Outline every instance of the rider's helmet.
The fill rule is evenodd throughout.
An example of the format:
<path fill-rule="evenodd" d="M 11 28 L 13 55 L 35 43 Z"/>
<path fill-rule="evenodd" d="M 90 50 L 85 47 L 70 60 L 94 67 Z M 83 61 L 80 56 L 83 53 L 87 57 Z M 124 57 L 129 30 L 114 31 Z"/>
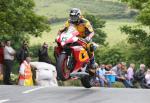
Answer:
<path fill-rule="evenodd" d="M 70 11 L 69 17 L 70 15 L 70 21 L 73 23 L 77 23 L 79 21 L 81 14 L 81 13 L 80 9 L 76 8 L 72 8 Z"/>

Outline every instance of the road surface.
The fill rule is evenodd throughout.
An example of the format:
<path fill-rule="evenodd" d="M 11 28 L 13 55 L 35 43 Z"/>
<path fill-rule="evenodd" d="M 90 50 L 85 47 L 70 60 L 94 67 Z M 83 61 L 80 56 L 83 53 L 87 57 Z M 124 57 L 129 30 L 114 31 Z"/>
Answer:
<path fill-rule="evenodd" d="M 150 90 L 146 89 L 136 89 L 110 88 L 96 88 L 86 89 L 82 87 L 36 87 L 32 87 L 14 86 L 7 86 L 1 85 L 0 88 L 0 103 L 150 103 Z"/>

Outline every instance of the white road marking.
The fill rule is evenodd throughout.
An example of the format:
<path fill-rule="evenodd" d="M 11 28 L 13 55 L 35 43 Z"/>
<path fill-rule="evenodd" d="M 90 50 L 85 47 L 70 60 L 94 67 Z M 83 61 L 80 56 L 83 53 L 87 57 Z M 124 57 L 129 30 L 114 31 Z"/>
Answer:
<path fill-rule="evenodd" d="M 6 100 L 0 100 L 0 103 L 3 103 L 11 100 L 8 99 L 4 99 Z"/>
<path fill-rule="evenodd" d="M 21 93 L 25 94 L 35 91 L 48 87 L 49 86 L 41 86 L 43 87 L 38 87 L 33 89 L 27 90 Z"/>

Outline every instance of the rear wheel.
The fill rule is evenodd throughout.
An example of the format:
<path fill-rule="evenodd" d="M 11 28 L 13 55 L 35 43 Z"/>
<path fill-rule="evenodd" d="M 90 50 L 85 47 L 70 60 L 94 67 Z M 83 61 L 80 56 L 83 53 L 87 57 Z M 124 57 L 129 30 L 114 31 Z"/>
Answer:
<path fill-rule="evenodd" d="M 57 60 L 56 66 L 58 78 L 59 79 L 63 81 L 64 81 L 70 78 L 70 71 L 72 71 L 68 68 L 67 64 L 68 56 L 65 54 L 60 54 Z"/>
<path fill-rule="evenodd" d="M 87 76 L 87 75 L 83 77 L 82 76 L 81 81 L 82 85 L 86 88 L 91 88 L 92 86 L 90 82 L 90 76 Z"/>

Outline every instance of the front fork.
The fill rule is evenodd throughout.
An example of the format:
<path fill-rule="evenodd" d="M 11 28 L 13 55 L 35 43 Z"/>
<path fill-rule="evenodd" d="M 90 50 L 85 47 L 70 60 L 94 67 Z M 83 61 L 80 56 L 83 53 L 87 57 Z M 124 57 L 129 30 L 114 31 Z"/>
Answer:
<path fill-rule="evenodd" d="M 71 70 L 73 70 L 74 66 L 74 63 L 72 53 L 68 53 L 65 51 L 63 51 L 59 54 L 64 54 L 68 55 L 67 63 L 67 67 Z M 54 52 L 56 60 L 58 59 L 59 53 L 58 56 L 56 52 Z"/>
<path fill-rule="evenodd" d="M 73 70 L 74 68 L 74 60 L 72 54 L 68 56 L 67 65 L 70 70 Z"/>

